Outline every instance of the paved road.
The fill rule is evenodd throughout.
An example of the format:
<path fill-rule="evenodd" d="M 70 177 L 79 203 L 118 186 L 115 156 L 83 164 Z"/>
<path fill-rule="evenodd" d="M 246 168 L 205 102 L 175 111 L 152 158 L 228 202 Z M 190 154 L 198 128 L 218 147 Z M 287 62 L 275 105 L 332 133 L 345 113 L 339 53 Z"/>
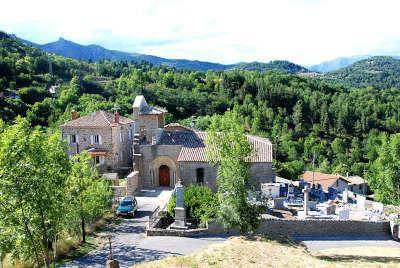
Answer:
<path fill-rule="evenodd" d="M 317 251 L 321 250 L 337 248 L 360 247 L 395 247 L 400 249 L 400 243 L 397 242 L 391 239 L 389 235 L 387 236 L 367 236 L 369 237 L 361 236 L 348 236 L 326 237 L 319 237 L 297 236 L 293 238 L 298 241 L 302 241 L 310 251 Z"/>
<path fill-rule="evenodd" d="M 189 254 L 199 249 L 214 243 L 225 241 L 224 237 L 195 238 L 173 237 L 146 237 L 145 232 L 148 218 L 156 208 L 158 206 L 162 207 L 168 200 L 171 194 L 171 190 L 164 188 L 149 190 L 142 190 L 136 197 L 138 202 L 139 208 L 137 213 L 133 219 L 124 219 L 121 223 L 114 227 L 112 232 L 113 238 L 113 253 L 114 259 L 118 260 L 121 267 L 129 267 L 140 262 L 161 259 L 169 256 Z M 102 248 L 75 260 L 63 267 L 104 267 L 108 256 L 108 245 Z"/>

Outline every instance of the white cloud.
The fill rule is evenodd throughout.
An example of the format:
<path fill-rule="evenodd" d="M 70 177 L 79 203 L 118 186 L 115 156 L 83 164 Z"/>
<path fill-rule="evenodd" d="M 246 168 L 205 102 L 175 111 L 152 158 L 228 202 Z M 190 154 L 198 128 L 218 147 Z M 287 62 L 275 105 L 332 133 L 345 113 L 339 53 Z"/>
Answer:
<path fill-rule="evenodd" d="M 399 1 L 383 0 L 343 0 L 329 1 L 305 0 L 301 1 L 289 0 L 272 1 L 264 0 L 219 0 L 185 1 L 181 0 L 91 1 L 78 0 L 60 1 L 28 1 L 14 0 L 1 3 L 3 12 L 0 21 L 0 29 L 17 34 L 21 37 L 36 42 L 52 42 L 60 36 L 84 44 L 95 43 L 114 49 L 151 54 L 165 57 L 195 59 L 231 63 L 241 61 L 285 59 L 304 64 L 315 63 L 336 57 L 360 54 L 377 54 L 400 53 L 398 19 Z"/>

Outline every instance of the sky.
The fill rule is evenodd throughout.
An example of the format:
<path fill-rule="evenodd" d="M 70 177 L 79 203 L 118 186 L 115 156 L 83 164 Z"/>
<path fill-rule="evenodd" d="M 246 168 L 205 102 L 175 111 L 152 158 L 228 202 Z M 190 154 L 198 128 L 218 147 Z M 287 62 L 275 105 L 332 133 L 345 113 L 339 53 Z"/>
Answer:
<path fill-rule="evenodd" d="M 55 41 L 60 37 L 82 44 L 97 44 L 109 49 L 149 54 L 169 58 L 180 58 L 225 63 L 247 62 L 254 61 L 287 60 L 304 65 L 314 64 L 340 57 L 356 55 L 400 55 L 400 1 L 396 0 L 217 0 L 118 0 L 109 1 L 97 0 L 25 0 L 1 0 L 0 29 L 36 43 L 45 43 Z"/>

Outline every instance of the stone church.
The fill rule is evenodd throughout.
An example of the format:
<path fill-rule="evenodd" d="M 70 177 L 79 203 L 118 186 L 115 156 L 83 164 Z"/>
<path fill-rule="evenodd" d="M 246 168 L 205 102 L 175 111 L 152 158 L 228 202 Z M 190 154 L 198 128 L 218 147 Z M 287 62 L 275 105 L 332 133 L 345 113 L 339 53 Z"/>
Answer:
<path fill-rule="evenodd" d="M 96 152 L 100 152 L 104 158 L 101 170 L 116 171 L 133 168 L 133 172 L 128 177 L 128 184 L 134 184 L 133 188 L 142 187 L 155 187 L 160 186 L 173 187 L 180 178 L 184 185 L 197 184 L 208 185 L 211 189 L 216 190 L 216 180 L 217 170 L 206 160 L 205 132 L 177 124 L 171 124 L 165 125 L 165 110 L 149 106 L 143 96 L 136 96 L 133 105 L 133 120 L 120 116 L 116 111 L 114 115 L 101 111 L 80 118 L 76 118 L 62 126 L 63 137 L 68 140 L 72 135 L 76 135 L 82 139 L 86 135 L 86 139 L 91 141 L 90 136 L 100 132 L 105 136 L 100 138 L 107 143 L 107 148 L 101 147 L 99 143 L 86 144 L 82 149 L 86 149 L 96 158 Z M 272 164 L 272 143 L 267 139 L 255 136 L 247 135 L 248 140 L 252 148 L 252 153 L 249 159 L 251 175 L 256 181 L 259 189 L 261 183 L 273 182 L 276 178 Z M 96 115 L 108 119 L 104 120 L 97 119 L 102 124 L 94 125 Z M 70 139 L 70 144 L 77 147 Z"/>

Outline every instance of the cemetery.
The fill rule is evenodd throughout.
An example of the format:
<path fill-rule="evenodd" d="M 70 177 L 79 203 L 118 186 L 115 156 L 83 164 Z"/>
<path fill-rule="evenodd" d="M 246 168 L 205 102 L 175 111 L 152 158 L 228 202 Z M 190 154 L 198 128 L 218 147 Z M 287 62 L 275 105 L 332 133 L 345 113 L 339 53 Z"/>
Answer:
<path fill-rule="evenodd" d="M 294 182 L 278 178 L 275 183 L 266 183 L 261 185 L 261 190 L 258 195 L 249 197 L 249 199 L 265 205 L 265 213 L 261 215 L 261 222 L 257 232 L 264 234 L 296 235 L 383 235 L 392 232 L 394 239 L 399 239 L 398 215 L 400 214 L 400 208 L 393 206 L 385 206 L 381 203 L 374 201 L 368 196 L 348 190 L 346 186 L 343 191 L 339 191 L 334 187 L 328 187 L 326 192 L 320 184 L 312 184 L 303 179 Z M 183 195 L 185 188 L 178 182 L 175 188 L 176 202 L 174 219 L 165 224 L 165 216 L 161 213 L 153 218 L 147 229 L 147 236 L 153 236 L 166 235 L 194 237 L 209 234 L 218 234 L 222 233 L 237 234 L 238 230 L 226 230 L 212 219 L 204 226 L 191 225 L 185 217 L 185 207 Z"/>

